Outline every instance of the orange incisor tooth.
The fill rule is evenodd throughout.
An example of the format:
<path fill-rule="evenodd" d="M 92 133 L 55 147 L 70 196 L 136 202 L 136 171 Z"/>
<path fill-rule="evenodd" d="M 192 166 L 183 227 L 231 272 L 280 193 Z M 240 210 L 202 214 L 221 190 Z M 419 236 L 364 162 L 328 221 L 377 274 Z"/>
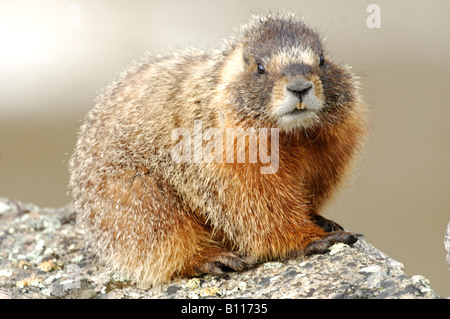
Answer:
<path fill-rule="evenodd" d="M 306 106 L 304 102 L 303 101 L 298 103 L 296 108 L 300 110 L 306 109 Z"/>

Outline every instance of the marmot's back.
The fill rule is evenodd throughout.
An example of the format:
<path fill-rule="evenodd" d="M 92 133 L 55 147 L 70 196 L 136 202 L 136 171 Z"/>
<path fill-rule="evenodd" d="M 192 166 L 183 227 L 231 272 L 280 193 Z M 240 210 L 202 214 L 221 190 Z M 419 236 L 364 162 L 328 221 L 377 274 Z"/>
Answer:
<path fill-rule="evenodd" d="M 71 178 L 70 185 L 79 220 L 86 229 L 90 244 L 106 263 L 122 271 L 144 286 L 166 282 L 175 276 L 193 276 L 205 273 L 220 273 L 226 269 L 241 270 L 258 261 L 300 254 L 323 253 L 334 242 L 353 243 L 357 238 L 337 224 L 318 215 L 321 207 L 341 181 L 365 133 L 365 107 L 359 96 L 355 79 L 347 70 L 336 65 L 324 56 L 319 36 L 300 19 L 288 13 L 254 18 L 223 46 L 223 51 L 207 52 L 188 50 L 170 57 L 150 59 L 138 63 L 100 94 L 94 109 L 88 114 L 70 163 Z"/>

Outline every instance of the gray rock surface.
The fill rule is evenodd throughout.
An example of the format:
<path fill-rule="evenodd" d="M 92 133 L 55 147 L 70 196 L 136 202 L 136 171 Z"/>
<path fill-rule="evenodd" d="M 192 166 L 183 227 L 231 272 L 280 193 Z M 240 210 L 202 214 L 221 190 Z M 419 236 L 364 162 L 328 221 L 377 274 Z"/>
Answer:
<path fill-rule="evenodd" d="M 408 277 L 404 272 L 402 264 L 388 257 L 361 238 L 353 247 L 341 244 L 334 245 L 329 253 L 322 255 L 265 263 L 247 271 L 219 276 L 206 275 L 198 278 L 179 279 L 161 287 L 144 290 L 138 288 L 119 274 L 103 266 L 86 246 L 83 237 L 83 230 L 76 225 L 75 214 L 70 206 L 56 209 L 39 207 L 3 198 L 0 198 L 0 299 L 17 298 L 216 298 L 440 298 L 431 288 L 428 280 L 421 276 Z"/>

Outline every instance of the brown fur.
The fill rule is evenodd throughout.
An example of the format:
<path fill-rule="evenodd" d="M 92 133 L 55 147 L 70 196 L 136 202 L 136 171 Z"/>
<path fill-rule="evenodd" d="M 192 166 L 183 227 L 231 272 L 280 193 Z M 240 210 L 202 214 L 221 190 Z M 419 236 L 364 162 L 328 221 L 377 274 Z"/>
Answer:
<path fill-rule="evenodd" d="M 189 50 L 162 58 L 146 58 L 123 74 L 100 95 L 94 109 L 88 114 L 70 163 L 71 178 L 70 185 L 79 222 L 84 226 L 92 247 L 106 263 L 124 272 L 142 286 L 157 285 L 179 277 L 221 272 L 228 269 L 241 270 L 257 261 L 283 258 L 298 254 L 324 253 L 333 242 L 353 243 L 357 237 L 346 232 L 337 224 L 318 215 L 324 204 L 340 183 L 360 146 L 366 130 L 366 109 L 358 93 L 358 83 L 350 72 L 327 59 L 324 66 L 318 66 L 322 49 L 318 36 L 304 21 L 291 14 L 276 14 L 263 17 L 255 17 L 224 45 L 221 51 L 208 52 Z M 204 128 L 259 128 L 279 128 L 279 168 L 275 174 L 260 174 L 261 163 L 206 163 L 175 163 L 169 153 L 177 142 L 170 138 L 174 128 L 188 128 L 192 133 L 194 120 L 201 120 Z M 294 79 L 302 76 L 314 83 L 315 96 L 322 109 L 309 118 L 289 124 L 278 122 L 276 112 L 286 95 L 285 85 Z M 257 63 L 264 63 L 268 74 L 258 74 Z M 240 151 L 235 144 L 235 156 Z M 247 140 L 245 151 L 250 147 Z"/>

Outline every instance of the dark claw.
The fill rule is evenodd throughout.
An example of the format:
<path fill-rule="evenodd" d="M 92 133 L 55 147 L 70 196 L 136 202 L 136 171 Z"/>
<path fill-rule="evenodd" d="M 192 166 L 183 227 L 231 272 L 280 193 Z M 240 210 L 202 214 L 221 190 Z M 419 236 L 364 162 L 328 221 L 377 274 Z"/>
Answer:
<path fill-rule="evenodd" d="M 311 218 L 312 221 L 317 225 L 327 232 L 341 231 L 344 230 L 342 226 L 331 220 L 325 218 L 319 215 L 312 215 Z"/>
<path fill-rule="evenodd" d="M 223 274 L 224 272 L 237 271 L 241 271 L 249 268 L 255 264 L 255 260 L 253 257 L 245 256 L 244 257 L 236 255 L 232 253 L 227 253 L 229 254 L 220 255 L 208 262 L 202 265 L 199 269 L 201 273 L 219 274 Z"/>
<path fill-rule="evenodd" d="M 331 246 L 336 243 L 344 243 L 350 245 L 355 243 L 358 239 L 358 234 L 351 233 L 343 231 L 336 231 L 320 239 L 315 241 L 308 245 L 305 249 L 305 255 L 318 254 L 322 254 L 328 252 Z"/>

